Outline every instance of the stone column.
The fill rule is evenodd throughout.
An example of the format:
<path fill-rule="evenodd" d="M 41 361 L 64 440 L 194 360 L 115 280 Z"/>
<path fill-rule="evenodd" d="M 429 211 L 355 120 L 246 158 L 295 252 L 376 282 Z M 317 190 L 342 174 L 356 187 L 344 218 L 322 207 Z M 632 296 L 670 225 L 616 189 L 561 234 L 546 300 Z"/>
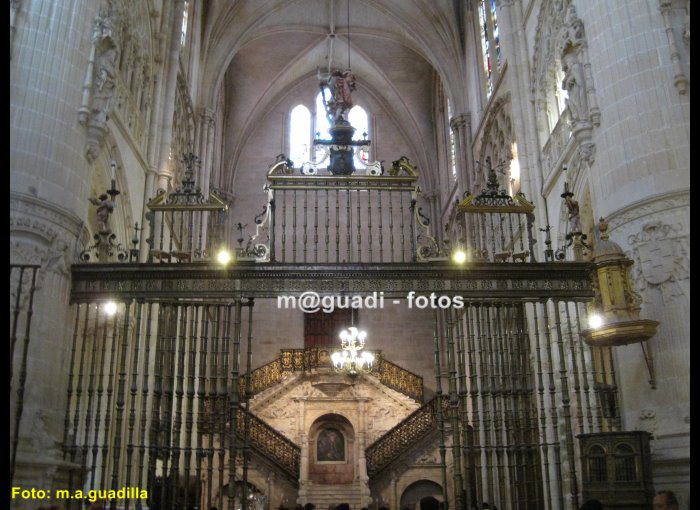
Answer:
<path fill-rule="evenodd" d="M 670 44 L 667 2 L 662 0 L 642 0 L 634 11 L 614 2 L 577 2 L 577 13 L 584 26 L 593 79 L 595 83 L 601 122 L 592 134 L 597 153 L 589 177 L 594 218 L 604 217 L 609 223 L 610 238 L 621 246 L 635 263 L 631 270 L 633 283 L 643 300 L 641 316 L 661 322 L 657 333 L 651 340 L 658 388 L 651 390 L 643 354 L 640 347 L 617 348 L 617 376 L 623 404 L 622 424 L 625 429 L 640 429 L 653 432 L 652 463 L 655 486 L 674 490 L 682 501 L 689 492 L 690 350 L 689 306 L 690 250 L 690 98 L 678 80 L 678 59 L 685 58 L 677 46 L 682 37 L 682 15 L 670 28 L 676 45 Z M 623 56 L 619 61 L 610 60 L 610 54 Z"/>
<path fill-rule="evenodd" d="M 394 509 L 398 509 L 400 504 L 398 492 L 398 486 L 399 476 L 396 472 L 392 471 L 391 476 L 391 480 L 390 485 L 391 483 L 390 492 L 391 490 L 390 499 L 390 508 Z"/>
<path fill-rule="evenodd" d="M 307 501 L 309 461 L 309 450 L 308 437 L 305 428 L 305 399 L 303 398 L 296 399 L 298 403 L 298 415 L 297 419 L 298 425 L 300 451 L 300 472 L 299 487 L 297 503 L 301 504 L 305 504 Z"/>
<path fill-rule="evenodd" d="M 367 471 L 367 467 L 365 454 L 366 438 L 366 422 L 365 418 L 367 399 L 359 399 L 359 429 L 357 433 L 358 451 L 358 476 L 360 484 L 361 498 L 361 505 L 364 507 L 368 507 L 370 503 L 370 492 L 368 484 L 369 479 Z"/>
<path fill-rule="evenodd" d="M 89 167 L 83 152 L 86 140 L 85 130 L 79 125 L 77 110 L 81 103 L 82 90 L 98 3 L 73 0 L 59 1 L 22 2 L 21 23 L 15 32 L 10 72 L 10 97 L 12 142 L 10 146 L 10 263 L 42 264 L 34 300 L 23 408 L 19 430 L 19 443 L 14 484 L 39 489 L 65 488 L 61 447 L 63 436 L 70 340 L 73 312 L 69 306 L 70 270 L 88 214 Z M 13 431 L 17 380 L 11 384 L 10 405 Z M 15 501 L 13 508 L 36 507 L 36 502 Z M 16 348 L 15 367 L 19 368 L 20 353 Z M 41 88 L 42 94 L 37 97 L 37 87 Z"/>
<path fill-rule="evenodd" d="M 274 472 L 270 472 L 266 479 L 266 486 L 267 506 L 267 510 L 273 510 L 278 507 L 273 502 L 273 496 L 275 493 L 275 483 L 276 476 Z"/>
<path fill-rule="evenodd" d="M 473 192 L 475 191 L 472 187 L 475 180 L 472 148 L 471 123 L 471 115 L 468 113 L 464 113 L 450 119 L 450 125 L 454 132 L 458 149 L 457 153 L 459 166 L 459 171 L 460 193 L 467 191 Z"/>
<path fill-rule="evenodd" d="M 174 11 L 171 18 L 169 42 L 163 91 L 163 103 L 161 123 L 161 134 L 158 164 L 158 189 L 167 189 L 172 176 L 169 166 L 169 155 L 172 138 L 173 120 L 175 105 L 175 98 L 177 91 L 177 78 L 179 70 L 180 36 L 184 5 L 184 0 L 175 0 L 173 7 Z"/>
<path fill-rule="evenodd" d="M 543 228 L 547 223 L 545 202 L 541 194 L 543 184 L 538 135 L 534 104 L 535 98 L 528 93 L 530 89 L 529 79 L 530 73 L 526 36 L 522 23 L 522 14 L 512 0 L 497 0 L 499 28 L 501 40 L 501 50 L 506 58 L 507 64 L 506 77 L 511 91 L 512 119 L 518 146 L 518 158 L 521 170 L 521 189 L 535 205 L 536 225 Z M 540 242 L 535 246 L 544 247 L 544 236 L 539 232 L 533 232 Z M 542 258 L 542 254 L 535 254 L 538 260 Z"/>

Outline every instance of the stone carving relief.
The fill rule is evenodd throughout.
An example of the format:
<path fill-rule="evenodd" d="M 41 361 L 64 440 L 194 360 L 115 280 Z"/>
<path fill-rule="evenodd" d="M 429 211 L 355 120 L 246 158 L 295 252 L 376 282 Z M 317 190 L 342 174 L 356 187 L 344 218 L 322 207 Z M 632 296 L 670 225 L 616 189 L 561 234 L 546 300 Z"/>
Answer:
<path fill-rule="evenodd" d="M 11 196 L 10 231 L 10 261 L 14 264 L 33 264 L 41 266 L 36 278 L 36 288 L 41 290 L 48 275 L 57 275 L 64 278 L 70 277 L 70 267 L 77 259 L 77 237 L 86 237 L 87 233 L 77 220 L 51 208 L 43 207 L 38 200 L 29 197 L 25 199 Z M 19 271 L 13 271 L 11 289 L 16 289 L 19 279 Z M 29 284 L 28 272 L 24 272 L 23 283 L 25 287 Z"/>
<path fill-rule="evenodd" d="M 119 54 L 119 50 L 113 37 L 111 13 L 103 11 L 95 21 L 92 43 L 93 47 L 92 51 L 94 62 L 90 63 L 86 81 L 91 93 L 89 114 L 84 110 L 80 112 L 79 119 L 82 123 L 87 125 L 87 135 L 86 156 L 89 162 L 94 161 L 99 153 L 104 136 L 107 131 L 107 122 L 114 106 L 117 75 L 117 61 Z"/>
<path fill-rule="evenodd" d="M 476 153 L 483 167 L 489 158 L 495 168 L 502 162 L 507 166 L 513 158 L 512 145 L 515 139 L 510 112 L 511 107 L 510 94 L 506 94 L 502 97 L 497 98 L 489 110 L 488 116 L 480 135 L 477 139 L 475 145 L 478 149 Z M 485 171 L 483 175 L 479 175 L 476 184 L 479 189 L 469 190 L 477 193 L 486 182 Z M 503 181 L 507 176 L 499 176 L 503 188 L 507 187 Z"/>
<path fill-rule="evenodd" d="M 365 400 L 366 445 L 368 445 L 394 426 L 409 414 L 419 407 L 418 403 L 411 400 L 389 388 L 379 388 L 370 383 L 359 381 L 354 385 L 331 398 L 341 401 L 346 401 L 354 399 Z M 330 397 L 312 385 L 312 381 L 302 379 L 281 390 L 274 399 L 262 399 L 256 402 L 254 398 L 251 402 L 251 410 L 283 434 L 294 441 L 298 441 L 299 432 L 297 423 L 299 408 L 298 399 L 303 399 L 307 403 L 316 400 L 327 401 Z M 319 382 L 314 379 L 314 383 Z"/>
<path fill-rule="evenodd" d="M 547 144 L 559 157 L 563 152 L 563 146 L 554 150 L 551 146 L 569 138 L 569 132 L 573 136 L 576 146 L 574 152 L 575 158 L 590 165 L 595 160 L 595 146 L 592 141 L 592 129 L 600 125 L 600 112 L 597 103 L 584 25 L 570 0 L 551 0 L 543 5 L 539 15 L 531 78 L 531 87 L 540 112 L 558 111 L 557 90 L 561 89 L 567 92 L 566 109 L 560 113 L 559 120 L 554 119 L 555 126 L 547 126 L 548 114 L 543 113 L 539 121 L 544 136 L 553 138 Z M 545 158 L 548 164 L 553 164 L 557 158 Z"/>
<path fill-rule="evenodd" d="M 655 410 L 647 409 L 642 409 L 639 414 L 637 424 L 635 428 L 638 430 L 642 430 L 654 434 L 657 432 L 658 426 L 656 414 Z"/>
<path fill-rule="evenodd" d="M 392 428 L 406 416 L 409 414 L 406 410 L 397 405 L 386 402 L 382 402 L 381 406 L 379 405 L 371 405 L 367 415 L 367 444 L 370 444 L 376 440 L 382 435 Z"/>
<path fill-rule="evenodd" d="M 42 454 L 47 454 L 52 455 L 57 458 L 61 455 L 59 448 L 60 443 L 53 438 L 48 430 L 49 421 L 51 418 L 48 413 L 41 409 L 37 409 L 29 413 L 24 422 L 30 424 L 30 432 L 25 436 L 28 438 L 25 444 L 28 451 L 32 453 L 42 452 Z"/>
<path fill-rule="evenodd" d="M 683 2 L 680 0 L 660 0 L 660 4 L 659 9 L 663 18 L 669 49 L 669 55 L 673 70 L 673 83 L 680 95 L 687 95 L 689 91 L 689 77 L 690 5 L 689 1 Z M 680 43 L 675 39 L 680 39 Z"/>
<path fill-rule="evenodd" d="M 80 123 L 87 127 L 86 157 L 91 164 L 100 152 L 112 113 L 117 113 L 125 128 L 142 148 L 145 137 L 145 120 L 150 110 L 152 88 L 151 69 L 151 45 L 148 37 L 144 40 L 142 35 L 150 33 L 147 15 L 140 11 L 146 7 L 126 8 L 120 0 L 106 0 L 95 20 L 80 109 L 78 110 Z"/>
<path fill-rule="evenodd" d="M 663 304 L 670 304 L 680 298 L 690 298 L 689 237 L 684 233 L 682 225 L 673 225 L 657 221 L 652 221 L 644 224 L 640 232 L 629 236 L 628 241 L 632 251 L 631 255 L 636 264 L 632 268 L 633 274 L 632 278 L 635 285 L 642 295 L 645 302 L 651 302 L 649 293 L 656 292 L 660 293 Z"/>

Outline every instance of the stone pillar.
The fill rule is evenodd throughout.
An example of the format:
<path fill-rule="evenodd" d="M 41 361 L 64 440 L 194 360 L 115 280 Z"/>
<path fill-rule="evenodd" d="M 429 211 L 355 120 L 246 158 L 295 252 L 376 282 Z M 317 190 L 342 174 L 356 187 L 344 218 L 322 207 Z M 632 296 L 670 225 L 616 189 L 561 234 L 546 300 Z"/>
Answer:
<path fill-rule="evenodd" d="M 471 186 L 474 179 L 474 170 L 473 163 L 470 118 L 470 114 L 460 114 L 450 119 L 450 127 L 452 130 L 455 138 L 456 150 L 458 186 L 458 196 L 461 196 L 464 191 L 472 191 Z"/>
<path fill-rule="evenodd" d="M 34 302 L 22 417 L 14 484 L 41 489 L 66 488 L 61 449 L 63 436 L 70 339 L 73 313 L 69 306 L 70 264 L 74 261 L 88 212 L 89 166 L 82 151 L 86 141 L 85 130 L 79 125 L 77 110 L 81 103 L 82 89 L 98 2 L 64 1 L 37 1 L 21 3 L 21 22 L 15 31 L 10 73 L 11 130 L 13 138 L 10 148 L 10 263 L 42 264 Z M 15 508 L 36 507 L 36 501 L 12 502 Z M 11 422 L 14 426 L 16 392 L 11 391 Z M 21 355 L 16 348 L 14 361 L 18 363 Z M 43 94 L 37 97 L 37 87 L 41 88 Z"/>
<path fill-rule="evenodd" d="M 172 176 L 169 166 L 169 155 L 172 138 L 173 118 L 175 107 L 175 98 L 177 91 L 177 78 L 179 71 L 180 35 L 184 5 L 184 0 L 175 0 L 173 7 L 174 11 L 171 17 L 170 32 L 163 92 L 163 103 L 161 123 L 161 134 L 158 164 L 158 189 L 167 189 Z"/>
<path fill-rule="evenodd" d="M 390 508 L 394 509 L 398 509 L 400 501 L 399 502 L 398 487 L 399 476 L 396 472 L 392 471 L 390 481 L 391 486 L 390 489 Z"/>
<path fill-rule="evenodd" d="M 521 189 L 528 199 L 535 204 L 536 225 L 543 228 L 547 223 L 545 200 L 541 194 L 543 184 L 540 152 L 534 103 L 535 98 L 528 93 L 530 89 L 529 79 L 530 73 L 529 58 L 527 52 L 528 45 L 524 28 L 522 24 L 522 13 L 520 7 L 511 0 L 497 0 L 499 30 L 501 41 L 501 50 L 507 61 L 506 77 L 511 92 L 511 104 L 512 120 L 518 146 L 518 158 L 521 170 Z M 535 245 L 544 248 L 544 235 L 536 230 L 533 235 L 538 236 L 539 243 Z M 542 258 L 542 254 L 536 254 L 538 260 Z"/>
<path fill-rule="evenodd" d="M 659 489 L 672 489 L 680 496 L 682 505 L 689 490 L 689 381 L 689 330 L 690 202 L 689 184 L 690 168 L 690 97 L 678 80 L 678 62 L 685 55 L 678 52 L 683 36 L 683 17 L 680 11 L 666 22 L 666 2 L 661 0 L 640 0 L 633 9 L 615 2 L 576 2 L 577 14 L 584 25 L 601 120 L 600 126 L 592 131 L 597 156 L 590 170 L 591 196 L 595 218 L 603 217 L 608 221 L 611 240 L 617 242 L 635 262 L 632 271 L 633 284 L 643 299 L 641 316 L 661 322 L 656 335 L 651 339 L 658 386 L 652 391 L 641 348 L 617 348 L 617 372 L 623 405 L 622 428 L 652 431 L 652 467 L 655 486 Z M 612 60 L 609 55 L 620 55 L 620 60 Z"/>
<path fill-rule="evenodd" d="M 367 471 L 367 467 L 365 454 L 366 440 L 366 422 L 365 418 L 367 399 L 361 399 L 359 402 L 359 428 L 357 432 L 358 450 L 358 476 L 360 484 L 361 498 L 361 505 L 364 507 L 368 507 L 371 500 L 369 487 L 368 483 L 369 479 Z"/>
<path fill-rule="evenodd" d="M 275 482 L 276 476 L 274 472 L 270 472 L 266 479 L 266 486 L 267 506 L 267 510 L 273 510 L 277 508 L 275 500 L 273 503 L 273 497 L 276 493 L 275 488 Z"/>
<path fill-rule="evenodd" d="M 304 504 L 307 502 L 307 498 L 309 471 L 309 450 L 308 437 L 305 428 L 305 398 L 297 398 L 298 406 L 298 418 L 297 416 L 298 426 L 300 451 L 300 472 L 299 487 L 297 503 Z"/>

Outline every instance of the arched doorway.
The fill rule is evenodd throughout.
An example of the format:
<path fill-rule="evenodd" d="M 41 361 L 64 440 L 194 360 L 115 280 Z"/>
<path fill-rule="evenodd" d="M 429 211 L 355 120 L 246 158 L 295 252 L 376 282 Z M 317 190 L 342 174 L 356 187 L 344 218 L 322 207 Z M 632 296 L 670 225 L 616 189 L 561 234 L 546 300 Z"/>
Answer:
<path fill-rule="evenodd" d="M 421 503 L 423 500 L 423 507 L 428 509 L 441 507 L 443 498 L 442 488 L 438 483 L 428 480 L 419 480 L 409 485 L 402 494 L 400 500 L 400 509 L 417 510 L 421 510 Z"/>
<path fill-rule="evenodd" d="M 337 414 L 329 413 L 316 419 L 309 429 L 309 480 L 319 484 L 351 484 L 354 480 L 355 469 L 354 436 L 354 429 L 351 423 L 344 417 Z"/>

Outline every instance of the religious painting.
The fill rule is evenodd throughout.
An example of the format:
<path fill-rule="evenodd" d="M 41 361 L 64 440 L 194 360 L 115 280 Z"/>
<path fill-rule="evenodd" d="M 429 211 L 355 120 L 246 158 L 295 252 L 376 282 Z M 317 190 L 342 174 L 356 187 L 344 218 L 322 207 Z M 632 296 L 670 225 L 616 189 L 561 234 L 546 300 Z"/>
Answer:
<path fill-rule="evenodd" d="M 332 428 L 324 428 L 318 435 L 316 447 L 316 452 L 317 462 L 345 462 L 345 443 L 343 434 L 338 429 Z"/>

